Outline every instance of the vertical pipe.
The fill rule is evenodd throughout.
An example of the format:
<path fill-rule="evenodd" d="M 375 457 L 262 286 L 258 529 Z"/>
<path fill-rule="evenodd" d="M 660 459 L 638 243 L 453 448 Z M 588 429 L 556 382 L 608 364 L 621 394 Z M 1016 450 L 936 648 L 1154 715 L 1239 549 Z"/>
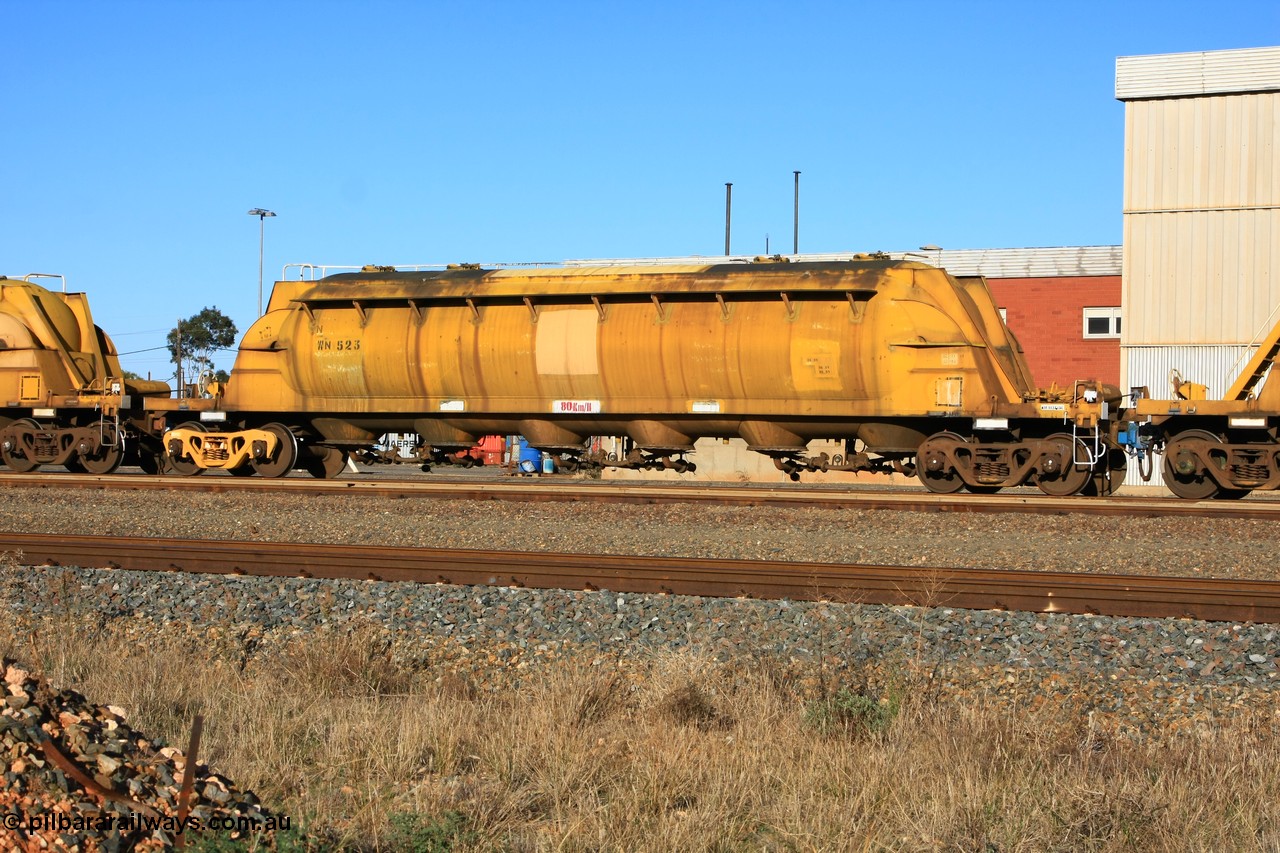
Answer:
<path fill-rule="evenodd" d="M 800 170 L 794 171 L 794 194 L 793 235 L 793 255 L 798 255 L 798 234 L 799 228 L 798 224 L 799 206 L 799 198 Z"/>
<path fill-rule="evenodd" d="M 264 245 L 264 231 L 265 215 L 260 215 L 260 241 L 259 264 L 258 301 L 258 314 L 260 318 L 263 314 L 262 308 L 263 290 L 263 267 Z"/>
<path fill-rule="evenodd" d="M 725 255 L 730 256 L 731 222 L 732 188 L 732 182 L 726 182 L 726 202 L 725 225 Z"/>
<path fill-rule="evenodd" d="M 185 396 L 185 385 L 183 369 L 182 348 L 182 330 L 181 325 L 182 321 L 179 317 L 176 327 L 176 348 L 177 380 L 178 398 L 182 400 Z"/>

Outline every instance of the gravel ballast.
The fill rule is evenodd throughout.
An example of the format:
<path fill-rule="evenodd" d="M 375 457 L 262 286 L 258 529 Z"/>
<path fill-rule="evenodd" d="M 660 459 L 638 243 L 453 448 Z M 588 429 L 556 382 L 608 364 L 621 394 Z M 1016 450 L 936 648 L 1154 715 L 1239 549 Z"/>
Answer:
<path fill-rule="evenodd" d="M 643 662 L 655 655 L 691 653 L 729 664 L 761 664 L 785 670 L 800 695 L 816 699 L 825 684 L 865 683 L 869 672 L 882 682 L 897 670 L 930 671 L 936 689 L 954 697 L 1007 695 L 1019 701 L 1031 695 L 1109 716 L 1118 730 L 1139 734 L 1182 731 L 1233 717 L 1250 707 L 1272 719 L 1280 650 L 1277 626 L 811 602 L 737 600 L 621 593 L 222 576 L 38 567 L 7 571 L 5 594 L 15 615 L 46 622 L 90 616 L 145 645 L 158 636 L 193 633 L 220 649 L 232 645 L 243 655 L 267 654 L 279 645 L 323 631 L 375 631 L 393 641 L 397 657 L 437 677 L 460 674 L 482 691 L 502 691 L 537 673 L 540 664 L 571 658 L 609 666 Z"/>
<path fill-rule="evenodd" d="M 695 652 L 723 661 L 768 661 L 796 673 L 797 683 L 818 689 L 817 680 L 855 678 L 867 668 L 909 667 L 933 671 L 938 689 L 958 694 L 1054 696 L 1114 717 L 1121 728 L 1134 732 L 1178 730 L 1237 715 L 1247 706 L 1271 719 L 1280 648 L 1277 626 L 808 602 L 733 600 L 617 593 L 198 575 L 46 568 L 6 569 L 4 593 L 18 613 L 38 620 L 73 612 L 138 634 L 180 630 L 233 639 L 246 653 L 321 629 L 373 629 L 394 639 L 398 654 L 435 673 L 461 672 L 482 689 L 500 689 L 544 661 L 573 656 L 608 664 L 670 652 Z M 16 531 L 397 545 L 1068 570 L 1101 570 L 1273 578 L 1277 533 L 1269 523 L 1244 520 L 1179 520 L 663 505 L 635 506 L 148 492 L 89 491 L 12 489 L 0 513 L 0 527 Z"/>
<path fill-rule="evenodd" d="M 0 530 L 26 532 L 433 547 L 924 566 L 1181 575 L 1200 577 L 1276 579 L 1275 555 L 1280 549 L 1280 526 L 1268 520 L 1193 518 L 1167 519 L 1065 515 L 929 512 L 663 504 L 654 505 L 446 500 L 279 494 L 50 489 L 8 488 L 0 514 Z"/>

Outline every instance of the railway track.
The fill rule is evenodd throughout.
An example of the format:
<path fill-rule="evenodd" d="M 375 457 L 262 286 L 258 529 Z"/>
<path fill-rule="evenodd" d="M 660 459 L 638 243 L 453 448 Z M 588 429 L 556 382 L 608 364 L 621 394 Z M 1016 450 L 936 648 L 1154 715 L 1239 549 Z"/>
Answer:
<path fill-rule="evenodd" d="M 21 564 L 160 571 L 172 571 L 570 589 L 604 589 L 623 592 L 850 602 L 1161 618 L 1182 617 L 1211 621 L 1280 623 L 1280 581 L 1247 581 L 1076 573 L 648 557 L 304 544 L 0 533 L 0 551 L 17 555 Z"/>
<path fill-rule="evenodd" d="M 892 490 L 880 487 L 857 488 L 793 486 L 673 485 L 573 480 L 554 481 L 513 479 L 499 480 L 470 477 L 424 482 L 366 476 L 356 479 L 317 480 L 304 476 L 275 479 L 245 478 L 215 475 L 186 478 L 136 475 L 22 474 L 0 472 L 0 485 L 7 488 L 61 488 L 222 492 L 246 491 L 463 500 L 542 501 L 645 504 L 690 502 L 729 505 L 953 512 L 1108 515 L 1130 517 L 1192 517 L 1280 519 L 1280 500 L 1208 501 L 1199 502 L 1159 497 L 1055 498 L 1035 492 L 989 495 L 939 495 L 920 490 Z"/>

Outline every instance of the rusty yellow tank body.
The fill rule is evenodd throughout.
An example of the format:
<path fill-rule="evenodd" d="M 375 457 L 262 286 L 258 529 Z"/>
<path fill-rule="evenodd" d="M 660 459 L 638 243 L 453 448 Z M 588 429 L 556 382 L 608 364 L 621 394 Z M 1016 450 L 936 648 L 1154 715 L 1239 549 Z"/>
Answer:
<path fill-rule="evenodd" d="M 121 382 L 122 370 L 113 344 L 103 331 L 94 324 L 85 293 L 54 292 L 22 278 L 11 279 L 0 275 L 0 399 L 6 407 L 47 407 L 55 404 L 60 397 L 79 396 L 83 393 L 106 393 L 110 391 L 109 380 Z M 140 390 L 168 392 L 165 384 L 142 382 L 136 387 Z"/>
<path fill-rule="evenodd" d="M 114 354 L 102 333 L 94 326 L 83 294 L 56 293 L 22 279 L 0 279 L 0 395 L 9 406 L 26 405 L 47 406 L 54 396 L 77 394 L 108 375 L 120 376 L 118 362 L 107 366 Z"/>
<path fill-rule="evenodd" d="M 168 396 L 168 387 L 163 383 L 124 379 L 115 348 L 104 332 L 94 324 L 85 294 L 51 291 L 24 278 L 12 279 L 0 276 L 0 462 L 10 469 L 26 472 L 45 464 L 58 464 L 93 473 L 111 473 L 123 462 L 127 450 L 134 449 L 129 442 L 145 433 L 145 395 Z"/>
<path fill-rule="evenodd" d="M 467 447 L 485 433 L 521 433 L 538 448 L 574 448 L 592 435 L 627 435 L 646 451 L 687 451 L 697 437 L 743 437 L 753 449 L 776 455 L 794 453 L 814 438 L 861 439 L 873 452 L 910 453 L 931 433 L 981 417 L 1042 417 L 1026 362 L 981 279 L 957 279 L 927 264 L 870 257 L 838 263 L 731 263 L 700 266 L 616 266 L 412 272 L 381 270 L 276 284 L 269 311 L 246 332 L 224 400 L 228 411 L 304 414 L 316 441 L 338 446 L 365 444 L 384 431 L 414 430 L 435 447 Z"/>

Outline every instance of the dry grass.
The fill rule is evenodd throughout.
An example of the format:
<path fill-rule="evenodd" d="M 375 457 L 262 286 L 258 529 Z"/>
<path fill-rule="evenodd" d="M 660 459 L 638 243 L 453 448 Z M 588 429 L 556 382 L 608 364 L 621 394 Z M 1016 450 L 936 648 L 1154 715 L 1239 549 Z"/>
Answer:
<path fill-rule="evenodd" d="M 907 659 L 877 689 L 830 683 L 816 701 L 774 668 L 721 664 L 701 655 L 670 655 L 625 665 L 562 661 L 504 676 L 501 689 L 400 658 L 392 644 L 373 627 L 330 631 L 267 647 L 234 635 L 139 644 L 136 623 L 102 624 L 87 614 L 71 614 L 58 625 L 11 626 L 0 634 L 0 652 L 39 666 L 55 682 L 128 709 L 135 728 L 183 743 L 195 713 L 207 717 L 202 758 L 308 828 L 328 846 L 362 849 L 633 851 L 954 850 L 963 851 L 1275 849 L 1280 843 L 1280 750 L 1269 720 L 1239 719 L 1230 731 L 1183 736 L 1148 744 L 1117 736 L 1095 718 L 1063 708 L 1020 709 L 1015 703 L 939 697 L 923 686 L 929 675 Z"/>

